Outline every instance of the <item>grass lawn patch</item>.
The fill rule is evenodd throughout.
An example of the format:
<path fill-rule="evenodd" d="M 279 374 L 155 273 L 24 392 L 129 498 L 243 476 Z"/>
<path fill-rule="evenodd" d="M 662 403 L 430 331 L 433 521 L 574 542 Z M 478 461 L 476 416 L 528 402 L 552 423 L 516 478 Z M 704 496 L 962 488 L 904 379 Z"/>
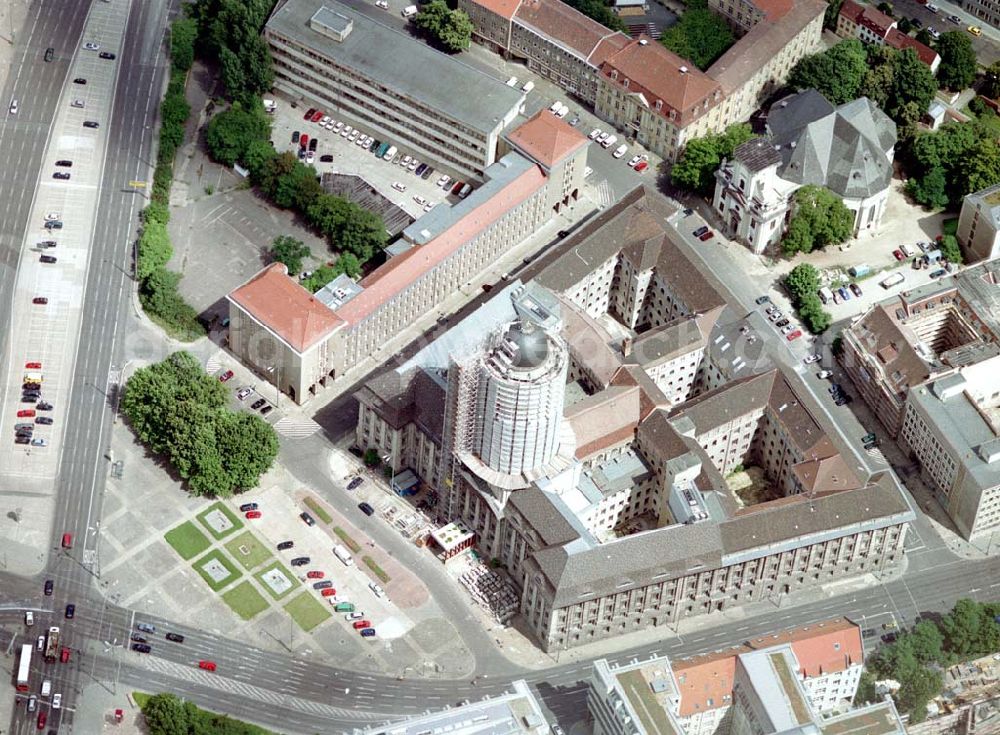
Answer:
<path fill-rule="evenodd" d="M 304 591 L 285 605 L 285 609 L 304 631 L 308 632 L 330 617 L 331 613 L 308 591 Z"/>
<path fill-rule="evenodd" d="M 135 691 L 137 692 L 132 692 L 131 696 L 133 700 L 140 709 L 144 708 L 146 704 L 152 695 L 142 692 Z"/>
<path fill-rule="evenodd" d="M 222 595 L 223 600 L 244 620 L 249 620 L 269 607 L 269 603 L 253 586 L 249 580 L 246 580 Z"/>
<path fill-rule="evenodd" d="M 193 563 L 195 569 L 214 592 L 219 590 L 241 576 L 241 573 L 234 564 L 220 549 L 214 549 Z M 228 571 L 228 575 L 217 579 L 210 570 L 213 565 L 209 562 L 215 562 Z"/>
<path fill-rule="evenodd" d="M 305 497 L 304 502 L 315 515 L 326 524 L 332 523 L 332 517 L 318 501 L 310 497 Z"/>
<path fill-rule="evenodd" d="M 272 558 L 272 553 L 248 530 L 224 544 L 230 555 L 234 558 L 247 570 L 253 569 Z"/>
<path fill-rule="evenodd" d="M 358 553 L 361 549 L 361 545 L 357 542 L 343 529 L 339 527 L 333 527 L 334 532 L 353 553 Z"/>
<path fill-rule="evenodd" d="M 264 589 L 276 600 L 282 599 L 295 590 L 298 589 L 300 584 L 297 578 L 282 564 L 278 560 L 253 575 Z M 272 578 L 276 575 L 282 575 L 287 581 L 286 588 L 277 590 L 268 582 L 268 578 Z"/>
<path fill-rule="evenodd" d="M 366 555 L 362 557 L 362 559 L 366 566 L 384 583 L 388 583 L 391 578 L 371 557 Z"/>
<path fill-rule="evenodd" d="M 168 544 L 185 560 L 189 560 L 206 550 L 211 544 L 208 538 L 192 522 L 188 521 L 167 532 L 164 537 Z"/>
<path fill-rule="evenodd" d="M 196 516 L 198 520 L 214 539 L 219 540 L 237 531 L 243 527 L 243 521 L 222 502 L 218 501 Z M 227 522 L 224 528 L 218 528 L 219 512 Z"/>

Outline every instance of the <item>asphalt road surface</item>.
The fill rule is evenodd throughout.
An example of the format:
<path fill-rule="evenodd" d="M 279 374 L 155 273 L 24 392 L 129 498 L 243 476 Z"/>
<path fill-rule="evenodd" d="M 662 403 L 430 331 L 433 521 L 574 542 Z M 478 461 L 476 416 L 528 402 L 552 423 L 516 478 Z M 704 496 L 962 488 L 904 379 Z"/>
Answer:
<path fill-rule="evenodd" d="M 113 109 L 99 111 L 108 136 L 99 204 L 96 212 L 71 402 L 68 408 L 57 491 L 59 499 L 53 525 L 52 549 L 57 549 L 63 532 L 73 533 L 76 547 L 68 553 L 53 553 L 45 577 L 55 580 L 55 596 L 41 598 L 42 579 L 30 581 L 37 606 L 39 598 L 52 607 L 52 615 L 39 614 L 34 632 L 55 624 L 62 628 L 64 645 L 82 649 L 88 639 L 72 621 L 62 620 L 65 603 L 80 604 L 74 591 L 92 588 L 100 572 L 97 545 L 113 397 L 108 380 L 122 347 L 118 326 L 129 307 L 131 246 L 136 236 L 137 215 L 146 200 L 127 186 L 129 181 L 151 179 L 155 115 L 165 79 L 166 63 L 163 46 L 168 9 L 168 0 L 146 0 L 132 3 L 123 48 L 115 49 L 120 66 Z M 27 33 L 18 35 L 25 45 L 24 58 L 9 94 L 19 96 L 22 110 L 15 125 L 5 124 L 0 132 L 0 151 L 8 164 L 0 169 L 0 221 L 4 222 L 2 249 L 4 271 L 0 290 L 0 303 L 9 303 L 18 255 L 55 106 L 67 77 L 68 61 L 82 42 L 81 33 L 90 3 L 85 0 L 41 0 L 30 9 Z M 81 673 L 79 666 L 47 665 L 44 677 L 52 680 L 54 692 L 63 692 L 63 710 L 50 712 L 48 727 L 54 729 L 71 719 Z M 20 707 L 14 712 L 9 733 L 35 732 L 35 717 L 28 718 Z M 55 61 L 46 64 L 41 59 L 47 46 L 56 47 Z M 38 692 L 42 675 L 35 670 L 31 691 Z M 2 331 L 9 335 L 9 321 Z"/>

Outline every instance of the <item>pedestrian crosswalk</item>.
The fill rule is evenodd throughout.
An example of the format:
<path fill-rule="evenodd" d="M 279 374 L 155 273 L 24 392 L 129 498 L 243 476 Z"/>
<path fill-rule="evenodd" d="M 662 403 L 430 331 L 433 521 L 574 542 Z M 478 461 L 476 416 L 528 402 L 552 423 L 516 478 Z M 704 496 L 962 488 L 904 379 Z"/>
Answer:
<path fill-rule="evenodd" d="M 605 179 L 600 182 L 597 186 L 596 198 L 599 206 L 603 208 L 611 205 L 613 201 L 613 196 L 609 182 Z"/>
<path fill-rule="evenodd" d="M 222 365 L 221 358 L 217 355 L 213 355 L 215 356 L 210 357 L 206 365 L 206 371 L 209 375 L 213 375 L 221 369 Z"/>
<path fill-rule="evenodd" d="M 312 435 L 320 429 L 320 425 L 314 421 L 307 419 L 284 417 L 275 423 L 274 427 L 278 434 L 287 437 L 307 437 Z"/>

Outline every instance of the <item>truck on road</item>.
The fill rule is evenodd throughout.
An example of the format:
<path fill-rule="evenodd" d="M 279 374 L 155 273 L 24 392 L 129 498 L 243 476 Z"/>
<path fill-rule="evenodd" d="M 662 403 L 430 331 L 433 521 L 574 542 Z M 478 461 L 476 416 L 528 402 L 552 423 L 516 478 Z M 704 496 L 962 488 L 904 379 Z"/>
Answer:
<path fill-rule="evenodd" d="M 333 548 L 333 552 L 337 558 L 343 562 L 347 566 L 353 565 L 353 559 L 349 551 L 345 546 L 338 544 Z"/>
<path fill-rule="evenodd" d="M 60 630 L 58 627 L 50 627 L 47 636 L 44 657 L 47 662 L 55 662 L 58 657 L 59 652 Z"/>

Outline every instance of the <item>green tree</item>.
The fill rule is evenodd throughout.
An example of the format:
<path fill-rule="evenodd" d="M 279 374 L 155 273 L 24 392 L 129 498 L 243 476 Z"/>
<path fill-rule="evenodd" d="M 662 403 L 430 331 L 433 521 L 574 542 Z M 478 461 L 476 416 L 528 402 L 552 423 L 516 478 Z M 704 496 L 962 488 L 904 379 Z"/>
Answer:
<path fill-rule="evenodd" d="M 614 31 L 627 32 L 628 29 L 620 17 L 613 12 L 610 7 L 601 0 L 568 0 L 567 4 L 574 8 L 583 14 L 610 29 Z"/>
<path fill-rule="evenodd" d="M 915 39 L 926 46 L 932 47 L 934 43 L 934 39 L 930 33 L 926 28 L 922 28 L 916 33 Z"/>
<path fill-rule="evenodd" d="M 381 464 L 381 460 L 376 449 L 370 448 L 364 452 L 363 460 L 366 466 L 374 468 Z"/>
<path fill-rule="evenodd" d="M 715 172 L 721 164 L 723 158 L 732 158 L 735 148 L 754 137 L 748 124 L 731 125 L 722 135 L 711 135 L 689 141 L 671 171 L 671 180 L 675 186 L 704 195 L 711 193 L 715 184 Z"/>
<path fill-rule="evenodd" d="M 816 293 L 820 287 L 819 271 L 812 264 L 806 263 L 797 264 L 785 277 L 783 281 L 794 302 L 799 302 L 807 295 Z"/>
<path fill-rule="evenodd" d="M 996 138 L 981 138 L 969 157 L 963 159 L 959 167 L 960 174 L 966 183 L 966 189 L 970 192 L 979 191 L 1000 183 L 1000 146 L 998 146 Z"/>
<path fill-rule="evenodd" d="M 982 88 L 982 94 L 992 99 L 1000 98 L 1000 61 L 996 61 L 986 69 L 984 76 L 984 82 Z"/>
<path fill-rule="evenodd" d="M 843 0 L 827 0 L 828 5 L 825 11 L 824 20 L 824 28 L 831 31 L 835 31 L 837 26 L 839 15 L 843 4 Z"/>
<path fill-rule="evenodd" d="M 156 270 L 165 266 L 172 256 L 173 250 L 165 224 L 154 221 L 146 223 L 139 241 L 137 269 L 137 275 L 140 280 L 145 280 Z"/>
<path fill-rule="evenodd" d="M 823 309 L 822 303 L 815 293 L 811 293 L 804 296 L 798 306 L 799 317 L 811 334 L 820 334 L 828 329 L 832 321 L 832 317 L 828 312 Z"/>
<path fill-rule="evenodd" d="M 948 651 L 965 660 L 1000 648 L 1000 630 L 994 621 L 988 618 L 984 607 L 973 600 L 966 598 L 961 598 L 955 604 L 952 611 L 941 619 L 941 628 Z"/>
<path fill-rule="evenodd" d="M 318 267 L 305 279 L 300 283 L 303 287 L 314 293 L 336 278 L 341 272 L 332 265 L 324 264 Z"/>
<path fill-rule="evenodd" d="M 703 0 L 688 3 L 687 9 L 676 24 L 663 33 L 659 41 L 668 49 L 691 62 L 700 69 L 705 70 L 727 50 L 736 40 L 730 28 L 722 18 L 709 10 Z"/>
<path fill-rule="evenodd" d="M 909 34 L 913 29 L 913 24 L 907 17 L 903 17 L 898 20 L 897 25 L 899 31 L 905 34 Z"/>
<path fill-rule="evenodd" d="M 949 202 L 944 171 L 940 166 L 935 166 L 923 178 L 913 177 L 907 183 L 907 191 L 916 202 L 932 209 L 941 209 L 947 206 Z"/>
<path fill-rule="evenodd" d="M 829 244 L 845 242 L 853 233 L 854 216 L 841 199 L 822 187 L 808 185 L 801 188 L 796 192 L 792 218 L 786 235 L 782 242 L 783 250 L 788 254 L 799 252 L 810 252 L 814 249 L 824 247 Z"/>
<path fill-rule="evenodd" d="M 266 168 L 270 163 L 278 154 L 273 147 L 269 140 L 254 140 L 249 145 L 243 154 L 241 159 L 248 170 L 252 182 L 259 182 Z"/>
<path fill-rule="evenodd" d="M 165 225 L 169 222 L 170 216 L 169 210 L 166 204 L 161 202 L 151 201 L 143 210 L 141 216 L 144 224 L 155 222 Z"/>
<path fill-rule="evenodd" d="M 315 170 L 311 167 L 296 160 L 291 170 L 277 179 L 272 198 L 273 202 L 282 208 L 291 208 L 304 201 L 302 194 L 309 186 L 308 181 L 315 180 Z"/>
<path fill-rule="evenodd" d="M 256 487 L 261 477 L 271 466 L 278 453 L 279 446 L 275 430 L 257 415 L 241 411 L 222 411 L 216 413 L 216 431 L 218 452 L 222 458 L 223 467 L 228 477 L 228 486 L 238 492 Z"/>
<path fill-rule="evenodd" d="M 244 70 L 243 61 L 238 54 L 227 47 L 223 47 L 219 53 L 219 60 L 221 68 L 221 76 L 228 99 L 237 100 L 245 93 L 247 79 Z"/>
<path fill-rule="evenodd" d="M 189 70 L 193 64 L 194 58 L 194 49 L 198 31 L 196 19 L 183 17 L 177 19 L 171 24 L 170 37 L 170 55 L 172 66 L 182 72 Z"/>
<path fill-rule="evenodd" d="M 890 17 L 894 17 L 894 10 L 892 5 L 888 2 L 883 1 L 877 5 L 877 9 Z"/>
<path fill-rule="evenodd" d="M 244 160 L 253 143 L 258 142 L 270 144 L 270 120 L 259 105 L 249 108 L 237 102 L 228 109 L 214 116 L 208 125 L 206 132 L 206 145 L 211 158 L 227 167 Z M 255 155 L 259 155 L 259 148 L 255 148 Z"/>
<path fill-rule="evenodd" d="M 958 91 L 969 87 L 975 79 L 977 67 L 977 59 L 970 39 L 967 34 L 961 31 L 948 31 L 942 33 L 936 44 L 936 49 L 941 58 L 937 74 L 938 81 L 942 87 Z"/>
<path fill-rule="evenodd" d="M 943 651 L 944 637 L 935 623 L 929 620 L 925 620 L 916 624 L 907 636 L 910 648 L 917 662 L 925 665 L 944 661 L 945 657 Z"/>
<path fill-rule="evenodd" d="M 243 78 L 245 86 L 242 99 L 265 93 L 272 88 L 274 81 L 273 63 L 268 45 L 260 34 L 254 34 L 240 49 L 240 55 L 244 68 Z"/>
<path fill-rule="evenodd" d="M 190 724 L 188 714 L 179 698 L 170 693 L 156 694 L 149 698 L 142 710 L 150 735 L 188 735 Z"/>
<path fill-rule="evenodd" d="M 950 262 L 959 264 L 964 261 L 958 241 L 955 235 L 945 234 L 937 243 L 937 247 L 941 251 L 942 257 Z"/>
<path fill-rule="evenodd" d="M 857 98 L 859 90 L 868 70 L 866 50 L 859 40 L 852 38 L 840 42 L 828 50 L 802 58 L 792 69 L 789 76 L 789 84 L 799 90 L 814 88 L 834 105 L 839 105 Z"/>
<path fill-rule="evenodd" d="M 342 225 L 336 239 L 337 250 L 355 255 L 360 261 L 366 261 L 371 258 L 374 253 L 385 247 L 387 235 L 383 221 L 378 215 L 363 209 L 351 203 L 348 209 L 348 216 Z"/>
<path fill-rule="evenodd" d="M 421 10 L 413 19 L 413 23 L 431 36 L 446 50 L 450 52 L 456 52 L 468 49 L 471 43 L 473 26 L 467 14 L 461 10 L 450 10 L 445 0 L 432 0 L 423 6 Z"/>
<path fill-rule="evenodd" d="M 855 706 L 860 706 L 865 704 L 876 703 L 880 701 L 875 684 L 876 679 L 870 670 L 864 669 L 861 674 L 854 701 Z"/>
<path fill-rule="evenodd" d="M 891 57 L 892 81 L 889 87 L 889 94 L 884 107 L 886 113 L 898 124 L 915 124 L 926 111 L 935 94 L 937 85 L 934 76 L 927 65 L 921 62 L 913 49 L 908 48 L 901 51 L 894 51 Z"/>
<path fill-rule="evenodd" d="M 928 702 L 942 691 L 943 680 L 940 672 L 918 667 L 906 673 L 906 677 L 901 680 L 901 687 L 895 695 L 895 699 L 898 707 L 910 715 L 910 723 L 915 724 L 926 718 Z"/>
<path fill-rule="evenodd" d="M 302 270 L 302 259 L 311 256 L 311 251 L 303 242 L 288 235 L 280 235 L 273 241 L 270 253 L 273 260 L 282 263 L 287 267 L 289 275 L 298 275 Z"/>
<path fill-rule="evenodd" d="M 351 253 L 342 253 L 338 258 L 334 267 L 338 274 L 345 274 L 351 278 L 358 278 L 361 274 L 361 263 L 357 257 Z"/>

